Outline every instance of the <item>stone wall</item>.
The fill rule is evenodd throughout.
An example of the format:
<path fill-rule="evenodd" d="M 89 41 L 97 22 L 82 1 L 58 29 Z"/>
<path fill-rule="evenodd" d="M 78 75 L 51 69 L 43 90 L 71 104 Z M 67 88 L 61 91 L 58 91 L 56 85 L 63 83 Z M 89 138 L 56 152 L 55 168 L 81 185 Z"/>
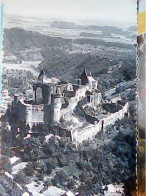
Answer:
<path fill-rule="evenodd" d="M 73 91 L 68 91 L 65 93 L 65 97 L 71 98 L 76 96 L 76 92 L 72 90 Z"/>
<path fill-rule="evenodd" d="M 34 124 L 40 123 L 44 123 L 44 105 L 33 105 L 32 107 L 31 122 Z"/>
<path fill-rule="evenodd" d="M 71 133 L 72 141 L 76 143 L 76 144 L 81 143 L 86 140 L 90 140 L 94 139 L 98 132 L 102 131 L 102 127 L 104 131 L 104 129 L 109 125 L 113 125 L 117 120 L 119 120 L 123 119 L 126 113 L 128 113 L 129 107 L 128 101 L 123 107 L 122 109 L 117 112 L 113 114 L 111 114 L 100 120 L 99 121 L 97 124 L 91 125 L 88 126 L 82 129 L 77 129 L 79 130 L 73 131 Z M 103 123 L 103 128 L 102 126 Z"/>
<path fill-rule="evenodd" d="M 71 133 L 68 129 L 60 127 L 58 129 L 58 133 L 60 137 L 64 137 L 62 136 L 66 137 L 70 137 L 71 139 Z"/>
<path fill-rule="evenodd" d="M 86 95 L 86 91 L 89 90 L 89 85 L 85 85 L 87 86 L 81 86 L 76 92 L 76 96 L 79 100 L 83 99 Z"/>
<path fill-rule="evenodd" d="M 63 99 L 62 101 L 63 97 L 58 95 L 51 95 L 51 108 L 52 122 L 57 123 L 61 122 L 60 121 L 61 115 L 61 109 L 63 101 Z"/>
<path fill-rule="evenodd" d="M 89 114 L 87 114 L 81 105 L 79 101 L 78 106 L 79 107 L 81 112 L 82 112 L 82 115 L 84 115 L 85 119 L 92 124 L 95 124 L 95 122 L 99 122 L 98 118 Z M 92 103 L 88 103 L 88 106 L 92 107 Z"/>
<path fill-rule="evenodd" d="M 44 105 L 40 104 L 42 105 L 33 105 L 24 103 L 22 99 L 21 101 L 18 102 L 17 107 L 18 115 L 21 121 L 22 120 L 26 121 L 26 123 L 28 123 L 30 127 L 34 124 L 43 123 L 44 121 Z"/>

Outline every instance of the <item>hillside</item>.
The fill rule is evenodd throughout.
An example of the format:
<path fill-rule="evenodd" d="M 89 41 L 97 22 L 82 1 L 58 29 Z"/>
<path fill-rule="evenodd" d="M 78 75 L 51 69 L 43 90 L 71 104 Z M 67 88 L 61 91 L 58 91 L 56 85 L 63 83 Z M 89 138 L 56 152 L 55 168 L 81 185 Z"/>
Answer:
<path fill-rule="evenodd" d="M 5 29 L 4 34 L 4 52 L 5 50 L 7 55 L 9 52 L 11 56 L 14 55 L 20 62 L 28 58 L 34 60 L 33 55 L 39 48 L 39 52 L 42 57 L 42 62 L 38 67 L 45 70 L 47 76 L 54 76 L 64 80 L 72 81 L 77 78 L 81 71 L 85 68 L 93 73 L 94 77 L 98 77 L 102 74 L 107 74 L 109 67 L 117 64 L 121 61 L 123 61 L 124 68 L 127 73 L 131 72 L 134 73 L 135 71 L 135 59 L 134 57 L 136 52 L 134 46 L 129 44 L 120 43 L 114 42 L 106 42 L 103 40 L 81 39 L 64 39 L 60 37 L 52 37 L 29 31 L 25 31 L 22 29 L 15 28 L 11 29 Z M 7 61 L 8 56 L 5 56 L 4 61 L 8 62 Z M 109 61 L 113 63 L 109 66 Z M 122 73 L 117 72 L 117 76 Z M 133 79 L 136 76 L 132 76 Z"/>

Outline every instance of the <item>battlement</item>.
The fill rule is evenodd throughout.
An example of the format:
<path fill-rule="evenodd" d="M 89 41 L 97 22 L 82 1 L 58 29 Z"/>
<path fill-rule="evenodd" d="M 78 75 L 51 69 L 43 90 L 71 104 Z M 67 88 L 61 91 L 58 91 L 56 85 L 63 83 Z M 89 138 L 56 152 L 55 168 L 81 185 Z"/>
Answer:
<path fill-rule="evenodd" d="M 33 124 L 37 124 L 44 123 L 44 106 L 43 104 L 35 105 L 30 104 L 26 103 L 21 99 L 20 101 L 18 98 L 17 103 L 15 99 L 14 104 L 16 105 L 14 105 L 17 112 L 17 114 L 20 120 L 26 121 L 27 125 L 28 123 L 31 128 Z"/>

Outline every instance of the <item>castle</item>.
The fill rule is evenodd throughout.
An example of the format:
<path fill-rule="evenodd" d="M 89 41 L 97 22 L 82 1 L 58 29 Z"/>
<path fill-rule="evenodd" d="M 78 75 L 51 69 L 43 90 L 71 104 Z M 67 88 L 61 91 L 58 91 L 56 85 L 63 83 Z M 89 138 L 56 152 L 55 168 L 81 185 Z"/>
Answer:
<path fill-rule="evenodd" d="M 86 97 L 88 101 L 93 103 L 93 107 L 98 107 L 99 104 L 101 104 L 102 100 L 101 92 L 99 91 L 97 87 L 98 85 L 98 81 L 94 79 L 91 73 L 88 76 L 85 69 L 82 74 L 78 80 L 78 84 L 73 84 L 62 81 L 63 82 L 58 82 L 57 84 L 53 83 L 46 83 L 44 80 L 44 71 L 42 70 L 38 78 L 38 82 L 37 83 L 33 85 L 34 95 L 34 99 L 32 100 L 24 100 L 17 95 L 15 95 L 14 100 L 14 105 L 17 106 L 18 111 L 19 115 L 18 115 L 21 120 L 25 120 L 31 127 L 33 124 L 44 123 L 59 123 L 61 118 L 61 110 L 67 106 L 65 106 L 67 101 L 67 100 L 75 98 L 77 102 L 82 99 Z"/>
<path fill-rule="evenodd" d="M 101 91 L 98 88 L 98 81 L 94 79 L 91 73 L 88 75 L 85 69 L 81 75 L 78 80 L 77 84 L 73 84 L 68 82 L 61 81 L 56 83 L 50 82 L 51 83 L 45 82 L 44 78 L 45 74 L 43 70 L 41 70 L 37 83 L 33 84 L 34 97 L 33 99 L 25 100 L 17 95 L 15 95 L 13 104 L 18 116 L 20 120 L 24 120 L 31 127 L 40 123 L 44 124 L 48 124 L 48 123 L 52 124 L 57 127 L 59 136 L 70 136 L 71 140 L 77 143 L 81 143 L 82 141 L 94 138 L 97 133 L 98 132 L 104 129 L 107 125 L 114 124 L 116 120 L 124 118 L 125 113 L 128 113 L 128 102 L 124 105 L 119 105 L 117 108 L 115 113 L 111 114 L 110 113 L 103 115 L 101 115 L 97 118 L 84 112 L 85 118 L 88 122 L 87 126 L 82 125 L 81 121 L 77 117 L 73 116 L 74 111 L 77 106 L 81 100 L 85 100 L 86 104 L 95 110 L 101 108 L 103 103 Z M 67 118 L 74 123 L 73 120 L 76 121 L 74 126 L 69 126 L 66 128 L 61 127 L 60 123 L 61 119 L 66 120 Z M 80 109 L 84 110 L 83 107 Z"/>

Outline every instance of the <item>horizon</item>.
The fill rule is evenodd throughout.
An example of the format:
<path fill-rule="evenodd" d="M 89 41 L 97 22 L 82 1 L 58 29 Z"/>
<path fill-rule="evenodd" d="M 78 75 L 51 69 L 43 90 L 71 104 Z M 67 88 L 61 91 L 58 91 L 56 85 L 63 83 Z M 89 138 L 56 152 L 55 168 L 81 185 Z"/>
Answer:
<path fill-rule="evenodd" d="M 131 22 L 126 22 L 128 23 L 122 22 L 120 22 L 120 23 L 116 21 L 101 20 L 89 19 L 65 19 L 54 17 L 50 18 L 52 17 L 45 17 L 29 16 L 22 16 L 14 14 L 7 14 L 5 13 L 4 15 L 5 21 L 8 20 L 18 19 L 19 20 L 31 22 L 37 22 L 38 18 L 40 21 L 38 22 L 53 22 L 57 21 L 62 22 L 72 22 L 78 25 L 89 25 L 104 26 L 108 26 L 120 28 L 130 28 L 128 27 L 132 26 L 136 27 L 136 24 Z"/>
<path fill-rule="evenodd" d="M 38 0 L 29 1 L 31 0 L 25 0 L 25 2 L 21 0 L 13 0 L 13 2 L 10 0 L 5 0 L 4 5 L 4 11 L 5 15 L 14 15 L 19 17 L 45 19 L 50 19 L 66 21 L 95 21 L 111 23 L 126 24 L 131 24 L 136 25 L 137 21 L 137 3 L 133 0 L 125 0 L 123 4 L 123 0 L 110 0 L 110 2 L 106 0 L 91 0 L 93 1 L 87 0 L 52 0 L 42 0 L 41 2 Z"/>

